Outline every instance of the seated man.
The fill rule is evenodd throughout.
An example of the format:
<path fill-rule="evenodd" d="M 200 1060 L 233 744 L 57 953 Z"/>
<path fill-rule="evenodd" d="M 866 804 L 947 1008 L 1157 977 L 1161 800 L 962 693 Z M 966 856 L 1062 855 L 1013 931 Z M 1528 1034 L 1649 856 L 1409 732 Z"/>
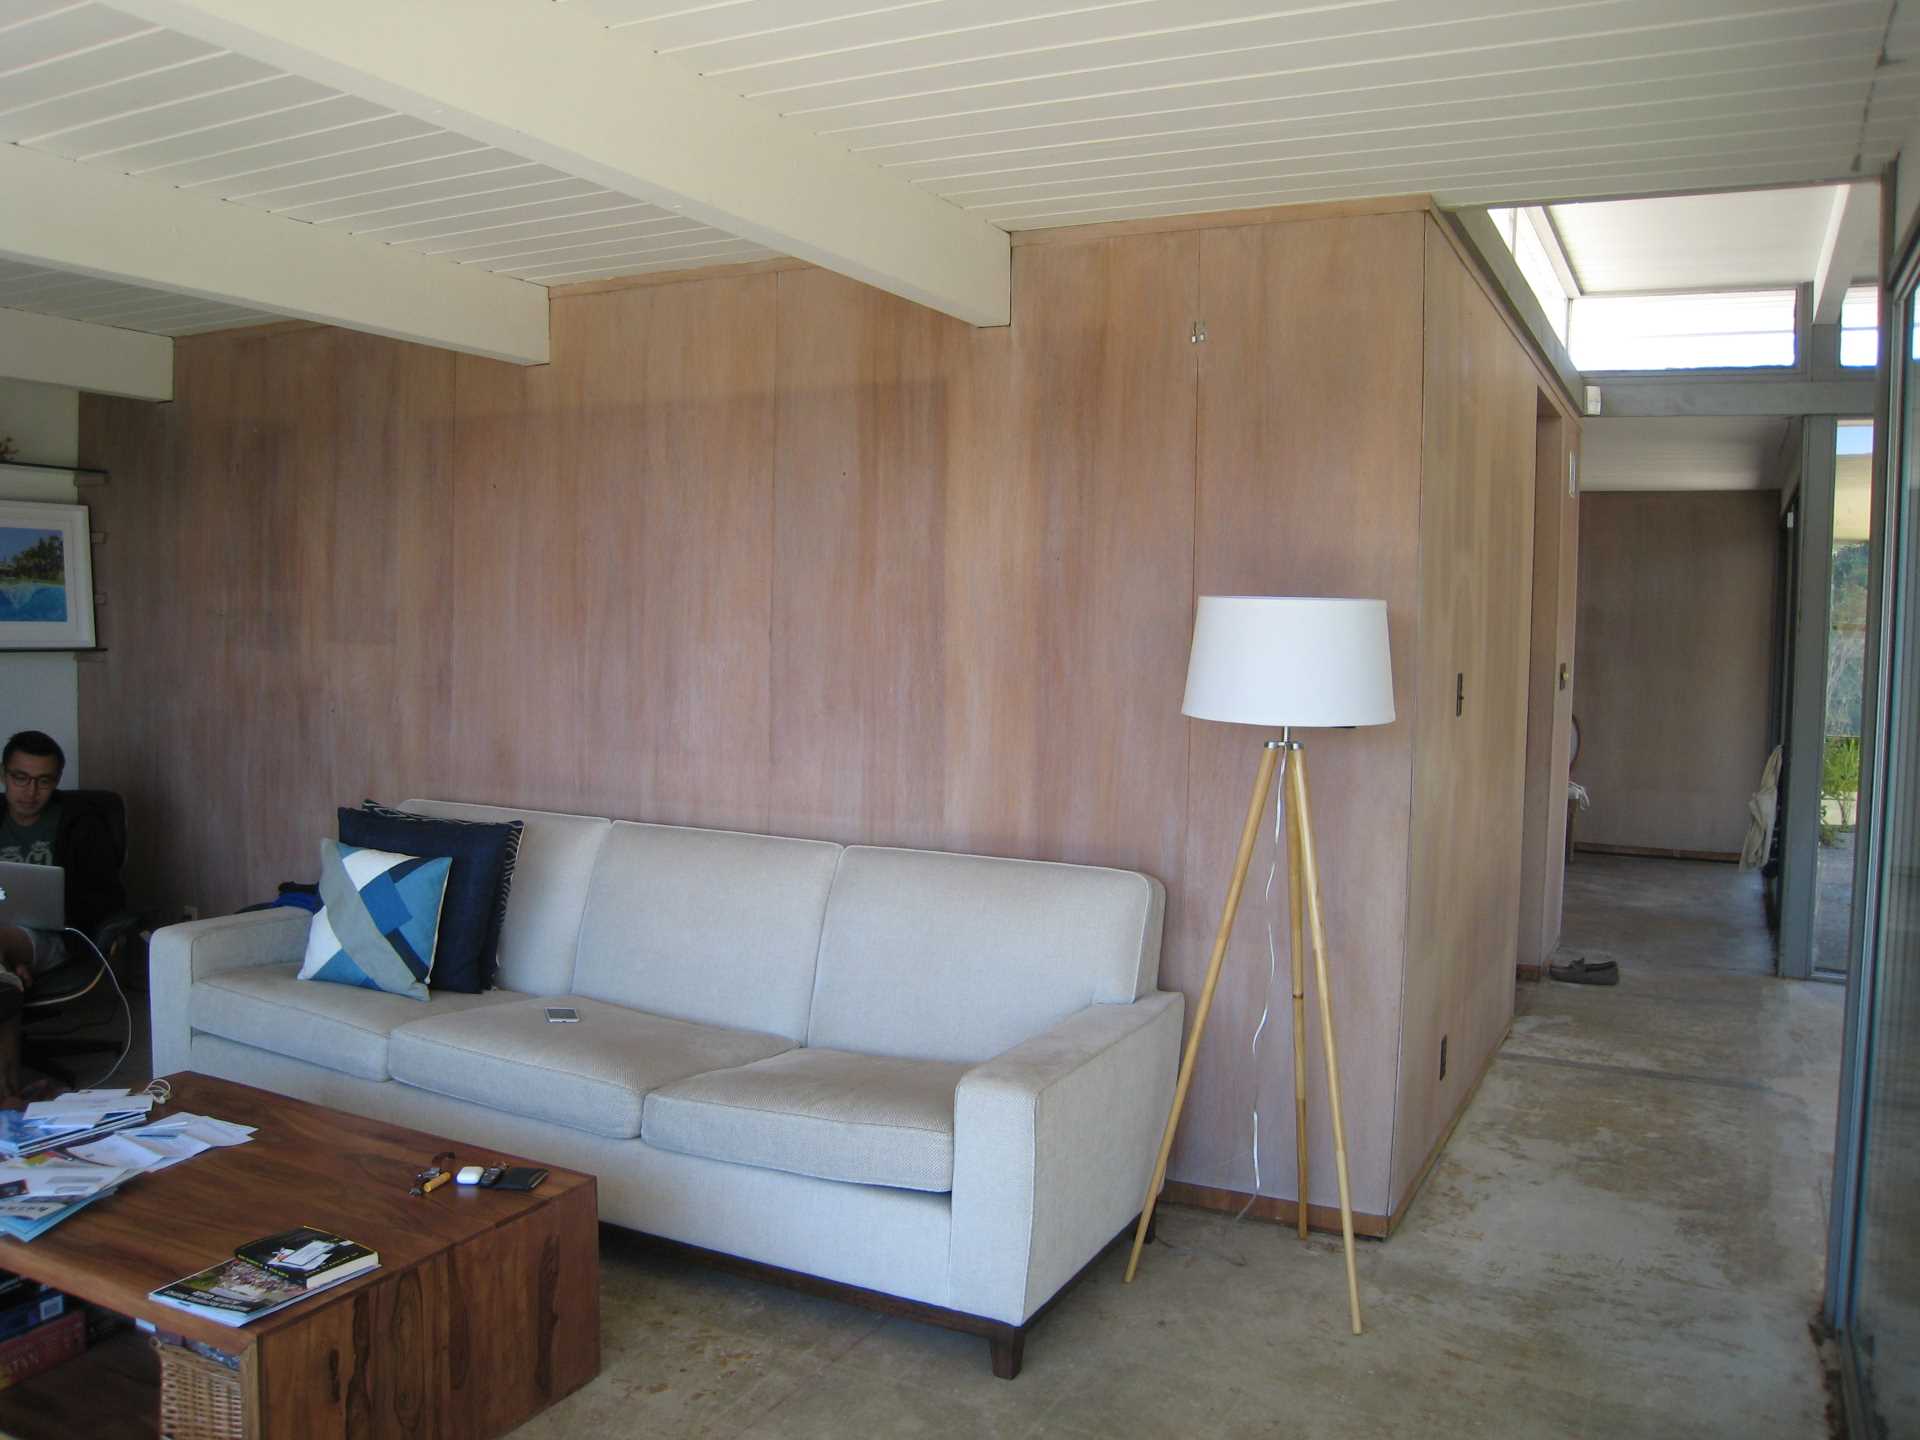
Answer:
<path fill-rule="evenodd" d="M 6 806 L 0 817 L 0 861 L 63 866 L 68 925 L 88 931 L 124 904 L 116 843 L 105 821 L 82 805 L 63 803 L 57 789 L 64 767 L 64 751 L 51 737 L 37 730 L 13 734 L 0 754 L 0 770 L 4 770 Z M 20 1014 L 26 990 L 36 978 L 66 960 L 66 937 L 60 933 L 19 926 L 0 926 L 0 1096 L 19 1095 Z"/>

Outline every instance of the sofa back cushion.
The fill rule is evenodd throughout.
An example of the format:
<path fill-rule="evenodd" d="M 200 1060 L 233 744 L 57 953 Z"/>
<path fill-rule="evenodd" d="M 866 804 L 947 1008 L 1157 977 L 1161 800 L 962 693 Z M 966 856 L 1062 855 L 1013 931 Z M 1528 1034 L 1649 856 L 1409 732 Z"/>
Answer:
<path fill-rule="evenodd" d="M 524 822 L 506 916 L 501 924 L 495 985 L 535 996 L 570 993 L 584 904 L 598 855 L 612 824 L 603 818 L 480 805 L 413 799 L 399 807 L 410 813 L 449 819 Z"/>
<path fill-rule="evenodd" d="M 1160 883 L 1140 873 L 1082 866 L 897 849 L 849 847 L 842 855 L 824 925 L 807 1044 L 872 1054 L 975 1063 L 990 1058 L 1093 1003 L 1128 1003 L 1151 990 L 1157 979 L 1165 895 Z"/>
<path fill-rule="evenodd" d="M 805 1035 L 822 919 L 840 848 L 832 843 L 616 821 L 601 851 L 588 895 L 572 989 L 575 993 L 682 1020 L 780 1035 L 799 1043 Z"/>

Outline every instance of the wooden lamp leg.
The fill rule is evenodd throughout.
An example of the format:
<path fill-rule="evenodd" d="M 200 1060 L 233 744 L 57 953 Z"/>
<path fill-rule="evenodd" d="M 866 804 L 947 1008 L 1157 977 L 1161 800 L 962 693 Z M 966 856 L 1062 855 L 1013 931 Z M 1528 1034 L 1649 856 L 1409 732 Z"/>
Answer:
<path fill-rule="evenodd" d="M 1301 749 L 1292 753 L 1290 771 L 1290 791 L 1299 824 L 1302 877 L 1313 946 L 1324 1050 L 1328 1072 L 1329 1093 L 1353 1334 L 1362 1334 L 1346 1152 L 1318 872 L 1311 824 L 1305 751 Z"/>
<path fill-rule="evenodd" d="M 1133 1281 L 1166 1169 L 1225 956 L 1251 857 L 1259 832 L 1280 748 L 1271 741 L 1263 752 L 1229 889 L 1178 1077 L 1173 1102 L 1151 1178 L 1147 1186 L 1123 1283 Z"/>
<path fill-rule="evenodd" d="M 1296 1130 L 1297 1170 L 1297 1233 L 1303 1242 L 1308 1236 L 1309 1157 L 1306 1041 L 1307 1037 L 1304 983 L 1305 965 L 1305 940 L 1301 874 L 1300 819 L 1291 806 L 1283 806 L 1288 811 L 1287 848 L 1293 1028 L 1293 1084 Z"/>

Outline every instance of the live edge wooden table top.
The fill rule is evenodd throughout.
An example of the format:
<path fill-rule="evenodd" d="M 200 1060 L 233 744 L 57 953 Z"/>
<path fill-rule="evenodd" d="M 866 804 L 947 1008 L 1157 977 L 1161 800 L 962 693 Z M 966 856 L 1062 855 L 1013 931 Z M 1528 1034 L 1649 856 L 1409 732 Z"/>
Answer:
<path fill-rule="evenodd" d="M 182 1073 L 162 1114 L 184 1109 L 259 1128 L 247 1145 L 214 1149 L 155 1174 L 145 1174 L 31 1243 L 0 1239 L 0 1269 L 9 1269 L 238 1357 L 251 1434 L 276 1440 L 327 1437 L 490 1437 L 503 1434 L 592 1378 L 599 1369 L 597 1194 L 593 1176 L 557 1169 L 532 1193 L 446 1185 L 423 1197 L 409 1196 L 412 1178 L 438 1152 L 453 1150 L 463 1163 L 541 1163 L 343 1113 L 219 1079 Z M 379 1251 L 381 1267 L 244 1327 L 227 1327 L 147 1300 L 149 1290 L 229 1256 L 243 1242 L 304 1224 L 331 1230 Z"/>

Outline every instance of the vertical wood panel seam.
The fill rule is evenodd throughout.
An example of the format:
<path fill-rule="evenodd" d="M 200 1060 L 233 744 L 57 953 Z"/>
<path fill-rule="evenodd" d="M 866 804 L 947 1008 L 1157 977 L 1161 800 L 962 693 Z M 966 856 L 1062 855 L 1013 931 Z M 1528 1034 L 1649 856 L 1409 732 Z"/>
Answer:
<path fill-rule="evenodd" d="M 772 331 L 771 376 L 773 388 L 770 399 L 773 409 L 772 448 L 769 460 L 767 585 L 768 589 L 767 631 L 768 643 L 765 664 L 766 696 L 766 764 L 762 794 L 761 832 L 772 833 L 776 757 L 775 743 L 777 611 L 781 593 L 779 570 L 780 460 L 786 407 L 782 402 L 783 379 L 782 312 L 786 276 L 784 272 L 772 275 Z"/>
<path fill-rule="evenodd" d="M 1205 393 L 1201 383 L 1201 359 L 1198 345 L 1189 345 L 1192 352 L 1193 424 L 1190 486 L 1191 496 L 1190 519 L 1189 590 L 1188 628 L 1190 633 L 1197 612 L 1199 548 L 1201 535 L 1201 424 Z M 1183 772 L 1182 830 L 1178 852 L 1182 872 L 1186 869 L 1189 844 L 1193 829 L 1193 734 L 1195 721 L 1183 715 L 1183 733 L 1185 756 Z M 1193 310 L 1204 311 L 1204 272 L 1201 261 L 1204 232 L 1196 231 L 1193 238 Z M 1187 891 L 1187 876 L 1179 876 L 1179 890 Z M 1163 925 L 1163 958 L 1165 946 Z"/>
<path fill-rule="evenodd" d="M 1419 239 L 1420 275 L 1420 351 L 1418 373 L 1420 425 L 1414 528 L 1416 538 L 1413 592 L 1415 601 L 1413 623 L 1414 655 L 1407 669 L 1413 694 L 1408 717 L 1413 730 L 1410 740 L 1410 761 L 1406 777 L 1409 829 L 1401 896 L 1406 915 L 1402 926 L 1394 1082 L 1390 1090 L 1394 1098 L 1387 1142 L 1388 1185 L 1384 1209 L 1390 1221 L 1396 1216 L 1399 1142 L 1402 1123 L 1408 1025 L 1407 996 L 1413 945 L 1414 866 L 1420 837 L 1418 782 L 1422 760 L 1422 730 L 1418 708 L 1420 671 L 1418 663 L 1426 620 L 1424 582 L 1428 556 L 1424 522 L 1427 498 L 1430 387 L 1428 381 L 1428 351 L 1433 342 L 1429 321 L 1430 272 L 1427 227 L 1438 228 L 1430 214 L 1424 218 Z"/>

